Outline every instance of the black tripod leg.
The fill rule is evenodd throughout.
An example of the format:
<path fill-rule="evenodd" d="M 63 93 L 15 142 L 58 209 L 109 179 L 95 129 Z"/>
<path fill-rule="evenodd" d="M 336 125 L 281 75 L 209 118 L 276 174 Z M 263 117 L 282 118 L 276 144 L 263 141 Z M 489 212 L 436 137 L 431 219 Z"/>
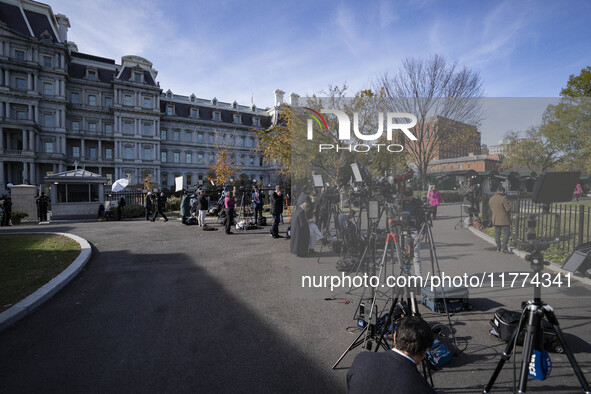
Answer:
<path fill-rule="evenodd" d="M 521 331 L 525 323 L 525 319 L 521 319 L 520 324 L 516 328 L 513 333 L 503 352 L 499 361 L 489 381 L 485 387 L 483 392 L 486 394 L 490 393 L 493 386 L 505 363 L 511 358 L 512 352 L 513 347 L 517 336 Z"/>
<path fill-rule="evenodd" d="M 565 338 L 561 330 L 556 316 L 552 310 L 547 307 L 544 307 L 544 313 L 549 322 L 552 324 L 554 330 L 558 337 L 561 344 L 574 372 L 578 379 L 584 392 L 588 393 L 591 392 L 591 389 L 580 368 L 572 352 L 568 346 Z"/>
<path fill-rule="evenodd" d="M 349 351 L 357 347 L 363 343 L 365 339 L 361 339 L 361 338 L 367 330 L 368 329 L 368 325 L 363 329 L 358 336 L 344 352 L 335 363 L 332 367 L 332 369 L 335 369 L 336 367 Z"/>
<path fill-rule="evenodd" d="M 429 382 L 432 388 L 434 388 L 434 385 L 432 376 L 431 369 L 426 358 L 422 360 L 421 366 L 422 364 L 423 375 L 426 381 L 428 379 Z"/>
<path fill-rule="evenodd" d="M 523 343 L 522 362 L 518 392 L 521 393 L 525 393 L 527 389 L 527 383 L 529 375 L 529 368 L 534 347 L 534 342 L 536 338 L 541 339 L 540 335 L 542 330 L 541 311 L 534 306 L 532 307 L 535 308 L 529 311 L 527 327 Z"/>

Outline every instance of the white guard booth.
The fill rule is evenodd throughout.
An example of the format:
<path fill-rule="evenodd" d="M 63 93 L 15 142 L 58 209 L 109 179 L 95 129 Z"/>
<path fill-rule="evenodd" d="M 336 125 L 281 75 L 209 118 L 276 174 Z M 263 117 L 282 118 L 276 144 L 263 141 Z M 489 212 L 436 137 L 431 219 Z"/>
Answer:
<path fill-rule="evenodd" d="M 72 219 L 93 218 L 97 217 L 99 205 L 104 203 L 104 185 L 107 181 L 107 177 L 99 175 L 83 169 L 76 169 L 44 177 L 48 184 L 49 182 L 51 203 L 52 219 Z"/>

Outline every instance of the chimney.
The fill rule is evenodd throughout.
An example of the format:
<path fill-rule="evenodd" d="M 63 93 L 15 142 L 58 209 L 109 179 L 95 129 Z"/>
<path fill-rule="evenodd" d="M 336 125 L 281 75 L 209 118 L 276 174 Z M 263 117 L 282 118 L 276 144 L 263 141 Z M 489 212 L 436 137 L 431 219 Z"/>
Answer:
<path fill-rule="evenodd" d="M 58 33 L 60 42 L 65 43 L 67 42 L 67 34 L 68 28 L 72 27 L 71 26 L 69 20 L 65 15 L 61 14 L 56 14 L 58 15 L 55 15 L 58 25 L 59 29 Z"/>
<path fill-rule="evenodd" d="M 283 96 L 286 93 L 278 89 L 274 91 L 275 99 L 275 107 L 277 107 L 283 104 Z"/>
<path fill-rule="evenodd" d="M 289 97 L 290 97 L 290 104 L 292 107 L 296 107 L 299 105 L 298 100 L 300 96 L 299 95 L 295 93 L 291 93 Z"/>

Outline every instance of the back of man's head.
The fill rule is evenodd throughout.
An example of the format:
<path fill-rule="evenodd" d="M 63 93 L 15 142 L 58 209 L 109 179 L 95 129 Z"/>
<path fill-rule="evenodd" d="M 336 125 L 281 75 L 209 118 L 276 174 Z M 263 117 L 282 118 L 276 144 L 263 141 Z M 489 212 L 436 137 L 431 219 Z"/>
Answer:
<path fill-rule="evenodd" d="M 497 191 L 499 193 L 505 193 L 505 188 L 502 186 L 498 186 Z"/>
<path fill-rule="evenodd" d="M 396 332 L 396 348 L 407 353 L 412 357 L 423 355 L 425 351 L 431 347 L 434 341 L 434 337 L 431 328 L 427 322 L 420 318 L 415 316 L 407 316 L 400 319 Z"/>

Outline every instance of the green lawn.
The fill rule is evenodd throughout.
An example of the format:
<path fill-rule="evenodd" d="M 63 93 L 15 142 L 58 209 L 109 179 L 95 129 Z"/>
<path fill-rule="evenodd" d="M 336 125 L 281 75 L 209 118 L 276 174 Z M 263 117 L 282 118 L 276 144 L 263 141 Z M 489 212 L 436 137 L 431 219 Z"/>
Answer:
<path fill-rule="evenodd" d="M 573 200 L 573 201 L 566 203 L 562 203 L 565 205 L 571 206 L 578 207 L 581 205 L 585 206 L 585 208 L 590 208 L 591 206 L 591 200 L 585 200 L 577 201 L 579 202 Z"/>
<path fill-rule="evenodd" d="M 80 247 L 77 242 L 65 236 L 42 234 L 37 235 L 29 234 L 8 234 L 0 236 L 0 313 L 35 291 L 60 273 L 74 261 L 80 252 Z"/>

